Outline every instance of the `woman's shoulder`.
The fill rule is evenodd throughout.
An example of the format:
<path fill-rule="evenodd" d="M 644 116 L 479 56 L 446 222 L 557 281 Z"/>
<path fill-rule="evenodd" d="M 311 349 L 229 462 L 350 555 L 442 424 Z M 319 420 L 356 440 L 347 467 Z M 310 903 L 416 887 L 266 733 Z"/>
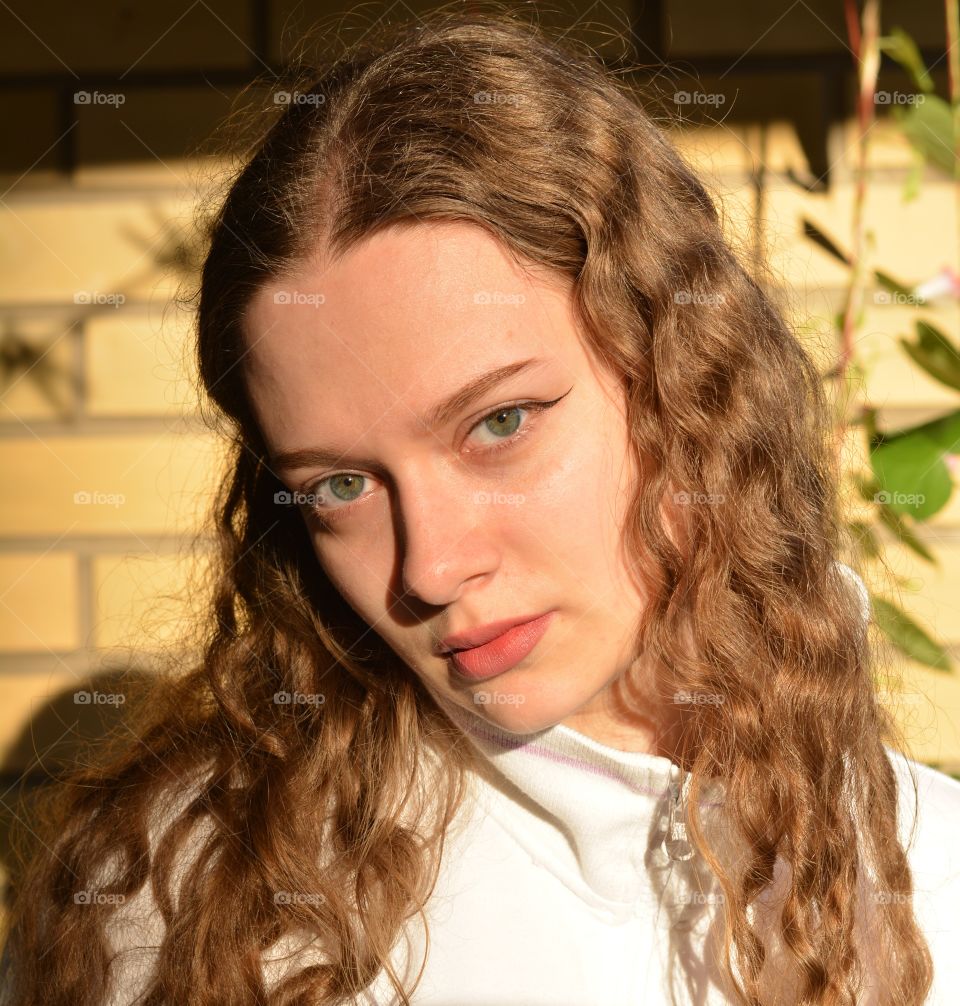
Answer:
<path fill-rule="evenodd" d="M 960 941 L 960 843 L 956 840 L 960 832 L 960 782 L 945 773 L 917 761 L 901 752 L 887 748 L 888 756 L 897 777 L 899 790 L 899 832 L 910 864 L 913 881 L 913 907 L 920 928 L 928 942 L 934 965 L 934 988 L 928 1001 L 935 1006 L 955 1001 L 956 988 L 960 985 L 960 955 L 956 952 Z"/>
<path fill-rule="evenodd" d="M 135 894 L 114 902 L 113 910 L 105 917 L 105 935 L 113 959 L 110 969 L 110 993 L 105 1006 L 121 1006 L 138 1001 L 149 984 L 156 967 L 157 958 L 165 933 L 165 925 L 153 888 L 153 869 Z M 169 780 L 157 790 L 150 802 L 147 827 L 149 856 L 152 866 L 160 843 L 201 792 L 208 777 L 208 766 L 198 766 L 185 777 Z M 175 907 L 179 902 L 183 878 L 198 858 L 214 826 L 208 819 L 199 819 L 179 847 L 169 886 Z"/>
<path fill-rule="evenodd" d="M 159 956 L 167 929 L 154 889 L 154 872 L 152 868 L 147 880 L 132 896 L 121 900 L 105 918 L 105 934 L 112 958 L 110 969 L 109 994 L 103 1006 L 131 1006 L 142 1001 L 156 974 Z M 148 844 L 152 867 L 160 844 L 210 782 L 212 765 L 204 764 L 193 769 L 185 777 L 169 782 L 159 789 L 149 805 Z M 289 928 L 261 952 L 263 982 L 269 991 L 289 974 L 309 965 L 321 963 L 329 959 L 315 935 L 296 928 Z M 204 813 L 187 829 L 177 846 L 175 859 L 167 885 L 175 912 L 180 905 L 186 879 L 208 847 L 217 829 L 217 820 Z M 274 897 L 282 897 L 285 892 L 277 892 Z"/>
<path fill-rule="evenodd" d="M 946 839 L 957 835 L 960 824 L 960 781 L 897 750 L 887 747 L 886 751 L 897 778 L 900 796 L 901 827 L 904 833 L 904 840 L 910 842 L 922 842 L 928 847 L 931 843 L 960 862 L 960 846 Z"/>

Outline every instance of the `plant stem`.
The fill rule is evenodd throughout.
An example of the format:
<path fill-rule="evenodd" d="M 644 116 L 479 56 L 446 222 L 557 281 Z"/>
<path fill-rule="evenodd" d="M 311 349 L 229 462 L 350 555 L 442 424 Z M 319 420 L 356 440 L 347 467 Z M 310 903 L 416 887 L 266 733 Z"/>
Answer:
<path fill-rule="evenodd" d="M 855 165 L 854 196 L 851 230 L 850 261 L 851 270 L 843 316 L 839 357 L 834 372 L 842 404 L 836 436 L 836 450 L 842 451 L 850 410 L 845 387 L 846 373 L 854 352 L 854 336 L 863 302 L 865 271 L 863 265 L 864 219 L 868 174 L 868 138 L 875 121 L 875 91 L 880 60 L 879 39 L 879 0 L 866 0 L 862 14 L 862 21 L 858 20 L 856 0 L 845 0 L 845 11 L 849 38 L 857 69 L 858 81 L 857 116 L 858 133 Z"/>

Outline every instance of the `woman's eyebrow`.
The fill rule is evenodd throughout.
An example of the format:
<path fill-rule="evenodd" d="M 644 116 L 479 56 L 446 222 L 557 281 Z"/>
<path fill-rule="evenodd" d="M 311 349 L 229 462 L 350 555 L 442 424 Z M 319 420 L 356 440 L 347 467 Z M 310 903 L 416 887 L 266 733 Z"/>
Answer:
<path fill-rule="evenodd" d="M 488 371 L 472 379 L 417 420 L 427 430 L 434 430 L 441 427 L 502 381 L 529 368 L 547 363 L 541 357 L 529 357 Z M 316 466 L 332 466 L 348 460 L 346 454 L 320 446 L 315 446 L 270 454 L 269 463 L 274 470 L 288 470 Z M 364 462 L 369 468 L 370 462 Z"/>

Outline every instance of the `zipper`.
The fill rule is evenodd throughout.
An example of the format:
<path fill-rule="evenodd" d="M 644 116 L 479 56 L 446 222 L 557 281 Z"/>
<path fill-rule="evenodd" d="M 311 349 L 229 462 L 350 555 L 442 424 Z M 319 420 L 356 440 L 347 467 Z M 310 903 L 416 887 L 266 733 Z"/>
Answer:
<path fill-rule="evenodd" d="M 685 808 L 690 786 L 690 774 L 680 768 L 681 783 L 671 779 L 670 786 L 671 795 L 667 829 L 662 846 L 671 861 L 686 861 L 693 857 L 695 851 L 688 839 L 685 822 Z"/>

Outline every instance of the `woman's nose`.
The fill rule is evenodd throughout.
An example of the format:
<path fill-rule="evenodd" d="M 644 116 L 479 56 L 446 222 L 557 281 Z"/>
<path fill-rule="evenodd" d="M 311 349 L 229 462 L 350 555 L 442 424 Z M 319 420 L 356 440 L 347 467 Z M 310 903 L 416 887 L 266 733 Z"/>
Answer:
<path fill-rule="evenodd" d="M 483 494 L 447 472 L 443 476 L 436 473 L 430 478 L 407 479 L 396 492 L 400 529 L 400 557 L 403 587 L 426 603 L 436 606 L 444 606 L 455 601 L 466 581 L 491 574 L 499 565 L 499 554 L 495 540 L 496 526 L 489 506 L 483 505 Z"/>

